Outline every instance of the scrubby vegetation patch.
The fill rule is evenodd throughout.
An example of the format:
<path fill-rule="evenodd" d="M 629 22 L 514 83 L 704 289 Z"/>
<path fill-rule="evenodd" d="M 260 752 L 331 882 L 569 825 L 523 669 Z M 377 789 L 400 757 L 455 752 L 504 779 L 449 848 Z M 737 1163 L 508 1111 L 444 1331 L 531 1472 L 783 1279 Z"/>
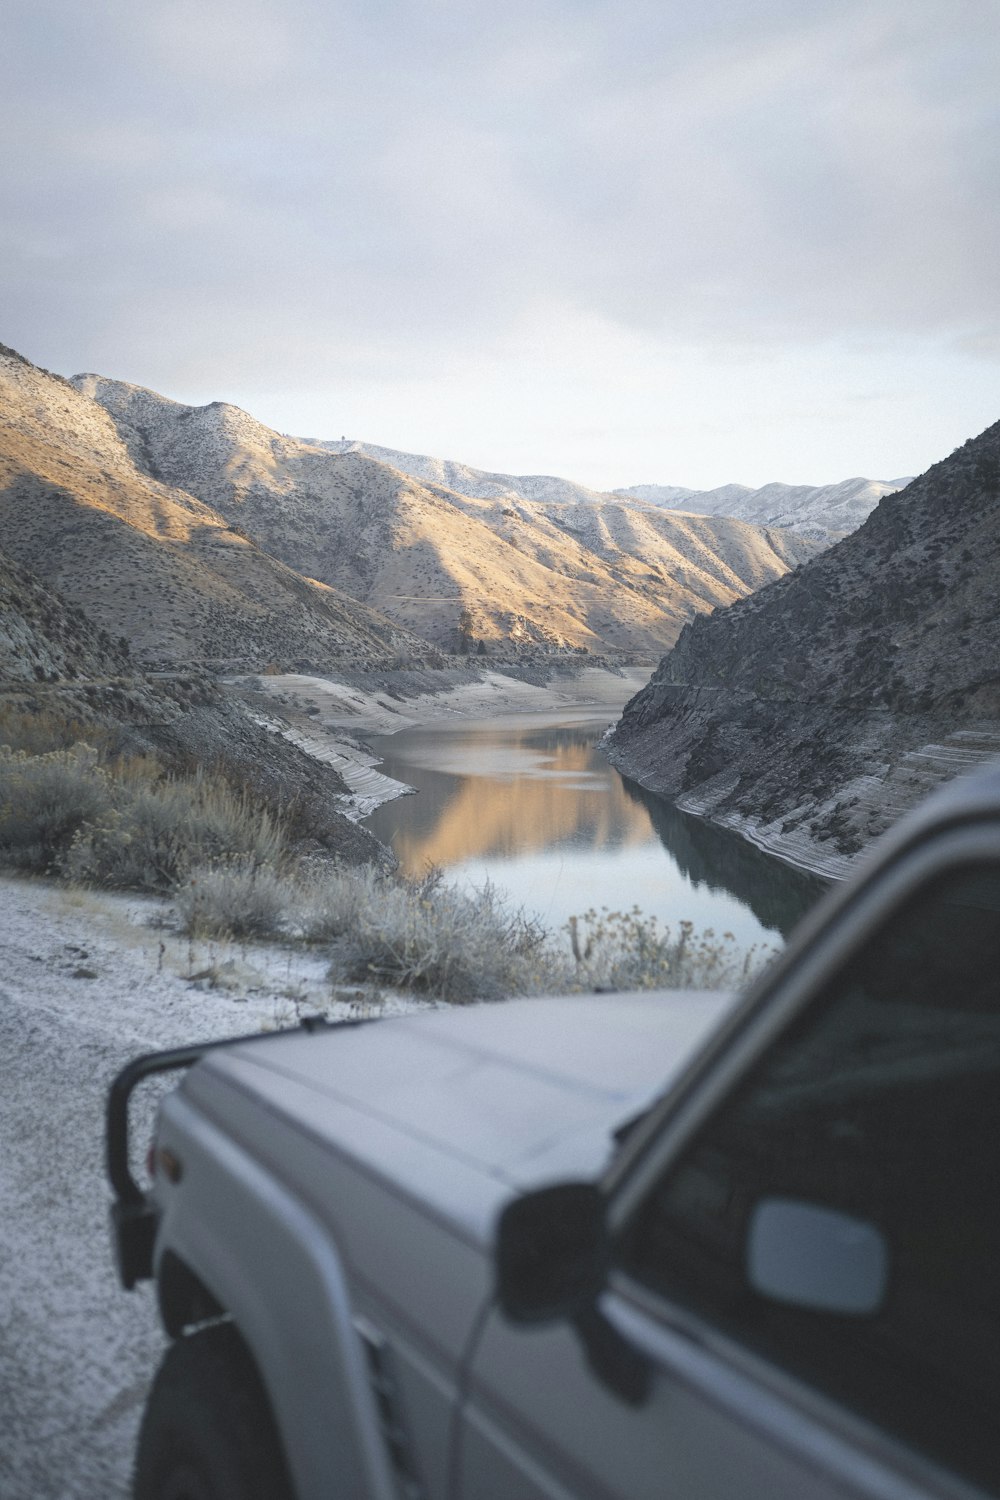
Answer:
<path fill-rule="evenodd" d="M 558 934 L 549 931 L 490 884 L 469 891 L 453 887 L 437 871 L 416 882 L 375 867 L 349 868 L 321 858 L 304 859 L 296 854 L 291 821 L 248 791 L 200 768 L 187 775 L 166 771 L 154 755 L 119 755 L 109 743 L 67 743 L 68 725 L 0 723 L 11 743 L 0 745 L 0 864 L 112 889 L 168 894 L 178 923 L 191 937 L 255 939 L 318 945 L 329 953 L 331 981 L 396 987 L 454 1003 L 519 994 L 673 988 L 729 988 L 746 981 L 767 955 L 741 952 L 730 934 L 696 933 L 688 921 L 671 930 L 637 910 L 587 912 Z"/>

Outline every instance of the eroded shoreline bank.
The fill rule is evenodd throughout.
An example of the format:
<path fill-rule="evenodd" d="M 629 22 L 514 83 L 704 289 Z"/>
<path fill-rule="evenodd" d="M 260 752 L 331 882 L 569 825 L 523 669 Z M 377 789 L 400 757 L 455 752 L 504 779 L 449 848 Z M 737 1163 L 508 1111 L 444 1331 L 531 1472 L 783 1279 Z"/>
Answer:
<path fill-rule="evenodd" d="M 365 818 L 386 801 L 412 793 L 414 789 L 379 772 L 380 759 L 363 738 L 367 735 L 383 736 L 443 721 L 463 722 L 508 721 L 517 714 L 539 719 L 585 709 L 605 708 L 616 716 L 626 701 L 648 681 L 652 665 L 624 667 L 619 672 L 600 667 L 583 667 L 570 673 L 556 671 L 542 684 L 532 683 L 486 668 L 472 675 L 453 668 L 438 672 L 378 674 L 369 679 L 338 680 L 297 673 L 237 680 L 230 685 L 244 697 L 260 723 L 322 763 L 334 767 L 350 791 L 339 799 L 339 809 L 355 822 Z"/>

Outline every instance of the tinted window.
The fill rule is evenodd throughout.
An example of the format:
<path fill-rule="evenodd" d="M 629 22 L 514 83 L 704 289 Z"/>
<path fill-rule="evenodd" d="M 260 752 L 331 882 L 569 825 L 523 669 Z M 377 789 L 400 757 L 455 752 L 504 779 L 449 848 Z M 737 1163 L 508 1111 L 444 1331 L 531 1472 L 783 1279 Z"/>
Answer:
<path fill-rule="evenodd" d="M 658 1292 L 705 1315 L 731 1335 L 958 1471 L 1000 1489 L 1000 1442 L 997 1418 L 1000 1375 L 1000 870 L 957 873 L 896 916 L 771 1050 L 649 1198 L 624 1239 L 625 1267 Z M 764 1197 L 803 1200 L 874 1224 L 889 1244 L 889 1277 L 886 1298 L 875 1314 L 852 1316 L 785 1307 L 750 1290 L 744 1269 L 749 1216 Z"/>

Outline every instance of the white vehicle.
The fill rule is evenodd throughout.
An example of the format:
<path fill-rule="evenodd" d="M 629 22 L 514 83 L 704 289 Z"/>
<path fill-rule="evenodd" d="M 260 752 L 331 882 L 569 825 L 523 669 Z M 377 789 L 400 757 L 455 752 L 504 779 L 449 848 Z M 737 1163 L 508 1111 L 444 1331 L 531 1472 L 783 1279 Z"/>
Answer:
<path fill-rule="evenodd" d="M 108 1144 L 119 1260 L 125 1284 L 153 1275 L 171 1344 L 149 1397 L 135 1469 L 137 1500 L 820 1500 L 920 1500 L 1000 1492 L 1000 772 L 953 785 L 889 837 L 856 879 L 827 896 L 762 981 L 741 1001 L 689 993 L 527 999 L 350 1026 L 328 1026 L 135 1060 L 111 1091 Z M 151 1191 L 142 1193 L 128 1170 L 127 1097 L 141 1076 L 195 1062 L 160 1107 Z"/>

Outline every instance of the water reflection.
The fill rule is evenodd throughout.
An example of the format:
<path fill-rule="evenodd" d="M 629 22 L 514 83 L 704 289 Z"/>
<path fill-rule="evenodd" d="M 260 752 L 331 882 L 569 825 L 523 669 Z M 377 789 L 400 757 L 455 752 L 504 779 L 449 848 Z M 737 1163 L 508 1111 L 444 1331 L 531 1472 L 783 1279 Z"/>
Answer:
<path fill-rule="evenodd" d="M 383 805 L 368 821 L 373 833 L 393 847 L 405 872 L 418 875 L 432 865 L 445 869 L 452 878 L 478 884 L 489 878 L 555 928 L 591 907 L 639 908 L 673 924 L 682 919 L 733 933 L 741 944 L 770 943 L 788 930 L 819 893 L 821 883 L 778 864 L 733 835 L 676 811 L 620 777 L 596 747 L 608 721 L 606 711 L 591 710 L 555 721 L 529 716 L 417 729 L 372 741 L 386 774 L 415 787 L 418 794 Z"/>
<path fill-rule="evenodd" d="M 707 821 L 682 812 L 631 781 L 623 780 L 624 793 L 645 809 L 661 842 L 682 873 L 696 886 L 704 884 L 711 890 L 730 893 L 747 904 L 764 927 L 775 930 L 786 936 L 827 887 L 827 883 L 815 875 L 800 871 L 768 856 L 742 838 Z"/>
<path fill-rule="evenodd" d="M 417 788 L 418 794 L 383 806 L 368 822 L 375 835 L 391 843 L 404 871 L 417 875 L 431 865 L 447 868 L 472 858 L 509 859 L 563 844 L 591 850 L 614 850 L 649 842 L 650 819 L 595 747 L 607 723 L 498 728 L 496 724 L 448 730 L 424 729 L 373 741 L 374 749 L 385 758 L 380 770 Z"/>

